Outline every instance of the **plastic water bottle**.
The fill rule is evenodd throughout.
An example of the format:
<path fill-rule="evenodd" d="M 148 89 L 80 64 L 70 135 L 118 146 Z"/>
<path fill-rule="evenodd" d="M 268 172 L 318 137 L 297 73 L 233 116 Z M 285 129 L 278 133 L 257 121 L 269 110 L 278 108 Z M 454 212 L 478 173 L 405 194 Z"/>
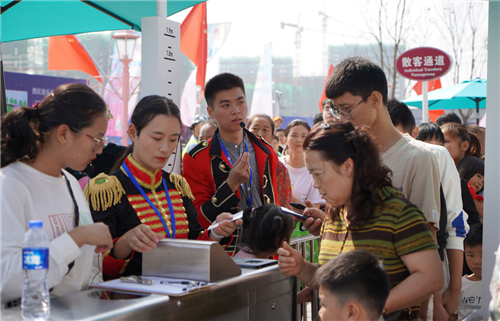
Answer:
<path fill-rule="evenodd" d="M 24 281 L 23 286 L 21 307 L 24 320 L 47 320 L 50 314 L 50 299 L 47 278 L 49 259 L 49 241 L 47 236 L 42 229 L 43 225 L 43 221 L 33 221 L 29 222 L 29 229 L 26 233 L 22 246 L 23 250 L 23 258 Z"/>

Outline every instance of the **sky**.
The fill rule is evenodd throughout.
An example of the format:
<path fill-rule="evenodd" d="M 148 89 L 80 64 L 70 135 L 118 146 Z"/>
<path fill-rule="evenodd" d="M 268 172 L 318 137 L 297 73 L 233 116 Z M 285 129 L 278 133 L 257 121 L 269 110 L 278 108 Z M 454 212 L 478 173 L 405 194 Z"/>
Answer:
<path fill-rule="evenodd" d="M 332 18 L 327 20 L 327 45 L 360 44 L 374 43 L 369 33 L 371 29 L 367 20 L 375 18 L 377 12 L 373 1 L 363 0 L 309 0 L 305 1 L 295 0 L 208 0 L 207 5 L 207 23 L 232 22 L 231 30 L 225 44 L 207 66 L 207 79 L 218 73 L 218 58 L 237 56 L 261 56 L 265 44 L 273 42 L 273 56 L 288 56 L 295 57 L 296 48 L 295 43 L 296 28 L 286 26 L 282 30 L 280 22 L 296 24 L 298 21 L 304 29 L 302 33 L 301 60 L 301 70 L 303 76 L 313 76 L 322 75 L 322 59 L 323 45 L 322 18 L 318 12 L 323 11 Z M 405 21 L 410 28 L 405 39 L 406 48 L 422 46 L 435 47 L 451 53 L 449 42 L 445 34 L 438 30 L 446 30 L 442 20 L 443 12 L 441 8 L 442 1 L 409 1 L 410 11 Z M 478 38 L 485 39 L 487 35 L 487 23 L 488 1 L 474 1 L 483 18 L 478 33 Z M 470 77 L 466 70 L 470 68 L 470 49 L 466 46 L 463 56 L 464 63 L 462 67 L 463 73 L 462 81 Z M 182 22 L 190 10 L 186 10 L 170 17 L 174 21 Z M 388 1 L 388 14 L 393 16 L 398 0 Z M 486 77 L 485 62 L 477 61 L 476 65 L 485 66 L 476 76 Z M 443 85 L 449 85 L 453 82 L 451 72 L 443 78 Z M 459 6 L 466 6 L 465 1 L 447 1 L 457 2 Z M 464 40 L 471 38 L 468 34 L 463 36 Z"/>

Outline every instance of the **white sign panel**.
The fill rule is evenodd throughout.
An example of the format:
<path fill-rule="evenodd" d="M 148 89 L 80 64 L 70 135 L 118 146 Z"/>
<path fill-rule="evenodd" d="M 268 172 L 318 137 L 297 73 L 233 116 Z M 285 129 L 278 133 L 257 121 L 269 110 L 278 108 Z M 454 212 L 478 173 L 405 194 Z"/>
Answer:
<path fill-rule="evenodd" d="M 142 97 L 150 95 L 158 95 L 167 97 L 180 108 L 180 58 L 181 54 L 180 43 L 180 23 L 174 22 L 162 17 L 144 17 L 142 20 L 142 81 L 141 85 Z M 176 153 L 171 156 L 164 169 L 168 172 L 172 172 L 180 174 L 181 154 L 180 142 L 179 142 Z"/>

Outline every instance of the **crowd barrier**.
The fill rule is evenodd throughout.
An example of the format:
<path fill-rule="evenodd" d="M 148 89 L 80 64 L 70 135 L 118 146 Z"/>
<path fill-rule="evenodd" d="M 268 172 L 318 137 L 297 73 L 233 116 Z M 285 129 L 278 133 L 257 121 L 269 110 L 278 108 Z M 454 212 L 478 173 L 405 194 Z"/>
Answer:
<path fill-rule="evenodd" d="M 315 240 L 320 240 L 320 236 L 316 236 L 309 234 L 307 235 L 299 236 L 291 239 L 290 245 L 295 249 L 301 253 L 304 258 L 308 261 L 312 263 L 318 263 L 314 261 L 316 256 L 315 249 Z M 310 320 L 314 321 L 318 316 L 319 305 L 318 294 L 318 290 L 313 290 L 313 299 L 311 304 L 303 303 L 297 306 L 297 321 L 303 320 L 304 321 Z M 306 286 L 301 282 L 296 282 L 297 286 L 297 292 L 301 291 Z M 308 313 L 308 307 L 310 307 L 310 313 Z"/>

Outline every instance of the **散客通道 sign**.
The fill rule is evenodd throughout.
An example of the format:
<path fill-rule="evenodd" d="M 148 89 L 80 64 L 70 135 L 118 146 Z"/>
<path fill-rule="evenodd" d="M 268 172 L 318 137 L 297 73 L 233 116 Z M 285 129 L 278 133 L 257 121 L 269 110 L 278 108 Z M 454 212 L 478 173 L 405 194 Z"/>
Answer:
<path fill-rule="evenodd" d="M 439 49 L 430 47 L 418 47 L 406 51 L 399 56 L 396 62 L 396 70 L 405 78 L 418 81 L 426 81 L 438 79 L 447 73 L 451 69 L 452 63 L 452 58 L 445 52 Z"/>

